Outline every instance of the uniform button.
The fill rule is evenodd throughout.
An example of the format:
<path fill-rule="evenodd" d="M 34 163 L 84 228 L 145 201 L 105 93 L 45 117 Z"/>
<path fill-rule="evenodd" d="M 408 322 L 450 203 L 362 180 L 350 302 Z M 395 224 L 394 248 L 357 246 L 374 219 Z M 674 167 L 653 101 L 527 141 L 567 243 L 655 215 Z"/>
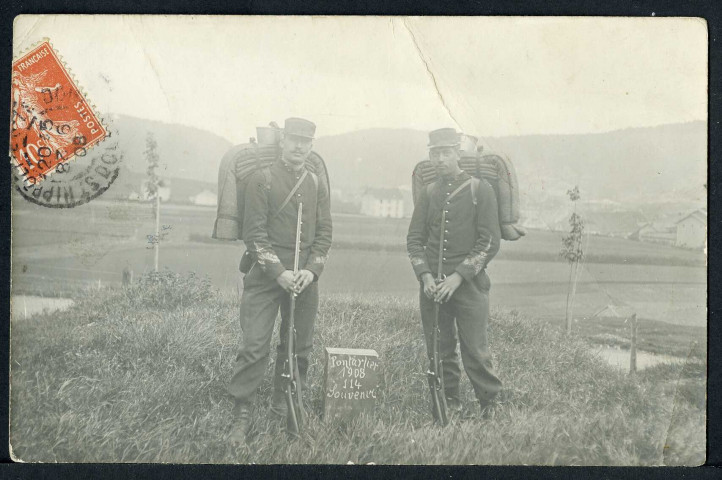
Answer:
<path fill-rule="evenodd" d="M 450 205 L 450 202 L 448 201 L 445 203 L 448 205 Z M 448 212 L 447 211 L 447 213 L 448 213 Z"/>
<path fill-rule="evenodd" d="M 444 257 L 443 256 L 442 261 L 446 261 L 446 258 Z"/>
<path fill-rule="evenodd" d="M 449 223 L 449 222 L 448 218 L 446 221 L 445 219 L 445 223 Z"/>
<path fill-rule="evenodd" d="M 447 243 L 448 241 L 448 239 L 444 239 L 444 243 Z"/>
<path fill-rule="evenodd" d="M 447 214 L 450 212 L 447 210 L 446 210 L 443 212 Z"/>
<path fill-rule="evenodd" d="M 448 233 L 448 230 L 445 230 L 445 233 Z"/>
<path fill-rule="evenodd" d="M 449 182 L 448 186 L 452 186 L 451 182 L 450 184 Z"/>
<path fill-rule="evenodd" d="M 301 193 L 298 193 L 297 196 L 300 197 L 301 195 Z"/>
<path fill-rule="evenodd" d="M 447 248 L 443 248 L 443 251 L 447 251 Z"/>

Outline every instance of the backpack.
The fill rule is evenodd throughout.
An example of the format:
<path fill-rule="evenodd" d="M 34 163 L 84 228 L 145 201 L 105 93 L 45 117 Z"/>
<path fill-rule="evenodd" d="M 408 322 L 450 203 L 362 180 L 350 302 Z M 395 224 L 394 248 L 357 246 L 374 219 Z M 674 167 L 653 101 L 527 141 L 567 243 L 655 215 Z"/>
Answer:
<path fill-rule="evenodd" d="M 270 167 L 282 153 L 278 144 L 260 144 L 251 139 L 250 143 L 233 146 L 223 157 L 219 168 L 218 185 L 218 198 L 217 215 L 211 238 L 225 240 L 243 240 L 243 225 L 245 205 L 245 191 L 251 174 L 259 170 L 263 172 L 267 188 L 270 189 L 272 179 Z M 325 163 L 321 156 L 312 151 L 305 164 L 317 188 L 319 182 L 324 182 L 330 195 L 330 181 Z"/>
<path fill-rule="evenodd" d="M 497 197 L 501 234 L 502 239 L 512 241 L 517 240 L 526 234 L 525 229 L 518 225 L 519 217 L 519 197 L 517 177 L 513 165 L 509 159 L 495 154 L 471 154 L 463 152 L 458 164 L 462 170 L 474 178 L 486 180 L 492 187 Z M 423 190 L 430 187 L 437 179 L 437 172 L 430 160 L 423 160 L 416 165 L 412 174 L 412 193 L 415 205 Z M 472 182 L 472 198 L 475 202 L 479 182 Z"/>

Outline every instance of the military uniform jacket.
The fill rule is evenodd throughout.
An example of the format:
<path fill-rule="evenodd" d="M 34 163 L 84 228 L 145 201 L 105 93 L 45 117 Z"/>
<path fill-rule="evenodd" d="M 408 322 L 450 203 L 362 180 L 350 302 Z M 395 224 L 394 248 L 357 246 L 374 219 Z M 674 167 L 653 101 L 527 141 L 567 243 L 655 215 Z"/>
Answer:
<path fill-rule="evenodd" d="M 299 263 L 299 269 L 308 269 L 318 278 L 322 273 L 332 241 L 332 222 L 330 212 L 329 192 L 324 182 L 314 180 L 310 171 L 291 200 L 279 211 L 282 204 L 302 175 L 304 170 L 294 171 L 279 159 L 271 167 L 271 181 L 269 186 L 263 171 L 257 171 L 249 178 L 245 194 L 245 207 L 243 229 L 243 238 L 247 249 L 255 258 L 258 266 L 268 275 L 269 279 L 275 279 L 286 270 L 293 269 L 298 206 L 299 202 L 303 202 Z"/>
<path fill-rule="evenodd" d="M 471 191 L 474 181 L 450 198 L 454 191 L 471 177 L 463 172 L 453 178 L 443 177 L 423 191 L 414 209 L 407 237 L 407 251 L 417 277 L 427 272 L 436 277 L 439 259 L 439 248 L 443 249 L 442 262 L 444 276 L 457 272 L 467 281 L 472 281 L 486 266 L 498 251 L 500 244 L 500 231 L 497 201 L 492 187 L 484 180 L 479 181 L 476 196 L 476 206 Z M 440 245 L 441 227 L 445 231 L 444 245 Z M 442 226 L 442 211 L 445 211 L 445 222 Z"/>

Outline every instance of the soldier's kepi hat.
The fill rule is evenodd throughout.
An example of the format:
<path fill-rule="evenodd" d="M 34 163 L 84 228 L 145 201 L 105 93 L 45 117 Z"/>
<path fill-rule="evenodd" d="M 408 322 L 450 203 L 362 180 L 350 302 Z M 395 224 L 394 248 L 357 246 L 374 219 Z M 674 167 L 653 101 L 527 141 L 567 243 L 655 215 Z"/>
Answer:
<path fill-rule="evenodd" d="M 429 142 L 428 147 L 430 148 L 460 146 L 460 136 L 454 128 L 442 128 L 429 132 Z"/>
<path fill-rule="evenodd" d="M 292 135 L 312 139 L 314 138 L 316 126 L 313 122 L 305 119 L 292 117 L 285 120 L 284 129 L 284 135 Z"/>

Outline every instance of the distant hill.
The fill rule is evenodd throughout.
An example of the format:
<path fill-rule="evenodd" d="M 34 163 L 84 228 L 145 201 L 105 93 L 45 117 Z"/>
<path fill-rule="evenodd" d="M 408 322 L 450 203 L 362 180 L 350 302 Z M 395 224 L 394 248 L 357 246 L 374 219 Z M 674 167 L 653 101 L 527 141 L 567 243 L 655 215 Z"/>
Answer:
<path fill-rule="evenodd" d="M 525 185 L 533 191 L 542 192 L 545 188 L 545 182 L 555 182 L 562 186 L 579 185 L 583 195 L 588 199 L 600 200 L 605 199 L 630 203 L 654 203 L 662 201 L 681 202 L 703 202 L 706 198 L 706 191 L 703 186 L 707 180 L 707 128 L 704 122 L 685 123 L 644 128 L 633 128 L 598 134 L 576 135 L 548 135 L 513 137 L 493 139 L 514 162 Z"/>
<path fill-rule="evenodd" d="M 523 206 L 566 205 L 565 191 L 578 183 L 584 200 L 612 200 L 620 203 L 625 210 L 632 204 L 677 205 L 705 204 L 706 194 L 703 185 L 706 181 L 706 125 L 703 121 L 652 127 L 632 128 L 597 134 L 571 135 L 531 135 L 483 139 L 487 150 L 505 153 L 512 159 L 520 180 Z M 334 188 L 346 191 L 358 191 L 368 187 L 396 187 L 409 184 L 412 167 L 427 155 L 427 132 L 405 129 L 391 129 L 379 128 L 317 138 L 314 147 L 326 160 Z M 228 140 L 211 132 L 191 127 L 141 119 L 119 115 L 111 121 L 117 130 L 124 155 L 124 167 L 134 173 L 145 173 L 145 141 L 148 131 L 156 137 L 161 163 L 160 175 L 195 182 L 207 182 L 214 187 L 221 158 L 232 145 Z"/>
<path fill-rule="evenodd" d="M 409 129 L 369 129 L 332 136 L 321 137 L 315 140 L 314 148 L 325 159 L 333 186 L 344 189 L 355 189 L 367 187 L 395 187 L 409 184 L 414 165 L 427 156 L 428 133 Z"/>
<path fill-rule="evenodd" d="M 124 155 L 123 164 L 128 170 L 137 173 L 145 173 L 147 165 L 144 153 L 146 147 L 146 137 L 149 132 L 153 134 L 158 145 L 157 149 L 160 159 L 159 175 L 169 177 L 217 183 L 218 167 L 222 156 L 232 145 L 228 140 L 211 132 L 178 124 L 170 124 L 121 115 L 116 115 L 111 121 L 111 129 L 117 129 L 120 147 Z"/>
<path fill-rule="evenodd" d="M 658 201 L 664 198 L 673 200 L 702 201 L 707 197 L 703 185 L 706 181 L 706 125 L 703 121 L 654 127 L 633 128 L 598 134 L 570 135 L 532 135 L 483 139 L 488 151 L 503 152 L 511 158 L 520 178 L 522 191 L 534 198 L 540 195 L 563 196 L 568 188 L 578 183 L 585 198 L 599 200 L 605 199 L 637 202 Z M 393 129 L 371 129 L 316 139 L 315 147 L 326 160 L 335 185 L 344 188 L 357 188 L 367 186 L 389 187 L 409 184 L 413 165 L 426 156 L 427 133 L 413 130 Z"/>

